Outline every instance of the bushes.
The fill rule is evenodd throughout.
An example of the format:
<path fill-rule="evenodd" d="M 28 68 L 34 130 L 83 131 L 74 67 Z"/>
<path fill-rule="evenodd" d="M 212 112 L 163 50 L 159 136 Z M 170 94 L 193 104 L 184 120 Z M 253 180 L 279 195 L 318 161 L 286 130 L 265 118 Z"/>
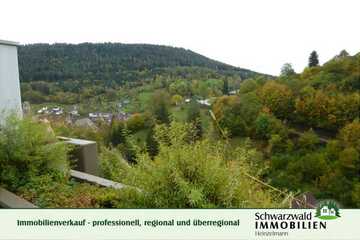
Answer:
<path fill-rule="evenodd" d="M 101 160 L 100 165 L 101 171 L 102 169 L 102 174 L 108 178 L 118 182 L 120 182 L 123 180 L 122 178 L 129 169 L 130 167 L 127 161 L 122 157 L 120 152 L 116 149 L 111 149 L 103 148 L 101 152 L 100 158 Z"/>
<path fill-rule="evenodd" d="M 127 171 L 122 171 L 118 178 L 122 178 L 124 183 L 140 188 L 142 192 L 125 193 L 133 198 L 125 201 L 136 202 L 137 207 L 164 208 L 197 208 L 220 207 L 271 207 L 280 206 L 278 199 L 269 191 L 243 174 L 244 170 L 253 173 L 257 169 L 250 169 L 249 165 L 255 160 L 249 160 L 258 156 L 256 152 L 244 146 L 229 153 L 223 142 L 208 142 L 210 140 L 192 141 L 194 136 L 193 129 L 187 124 L 172 123 L 170 127 L 161 126 L 156 128 L 156 134 L 160 147 L 159 153 L 153 160 L 146 154 L 139 154 L 138 159 L 138 164 L 130 167 L 126 166 Z M 101 161 L 113 162 L 116 157 L 117 166 L 121 160 L 113 155 L 112 160 L 108 158 Z"/>
<path fill-rule="evenodd" d="M 68 150 L 65 144 L 66 143 L 58 142 L 56 138 L 48 129 L 46 125 L 33 122 L 29 119 L 19 120 L 14 117 L 10 117 L 6 122 L 4 126 L 1 126 L 0 133 L 0 158 L 1 174 L 0 176 L 1 184 L 11 190 L 15 190 L 19 187 L 24 185 L 34 177 L 51 172 L 57 172 L 65 177 L 69 166 L 67 154 Z"/>
<path fill-rule="evenodd" d="M 18 189 L 17 193 L 29 201 L 33 202 L 36 206 L 44 208 L 109 208 L 114 207 L 114 204 L 117 200 L 119 195 L 119 191 L 111 188 L 104 188 L 93 185 L 71 181 L 65 179 L 61 179 L 53 173 L 49 174 L 46 174 L 39 176 L 33 178 L 22 187 Z"/>

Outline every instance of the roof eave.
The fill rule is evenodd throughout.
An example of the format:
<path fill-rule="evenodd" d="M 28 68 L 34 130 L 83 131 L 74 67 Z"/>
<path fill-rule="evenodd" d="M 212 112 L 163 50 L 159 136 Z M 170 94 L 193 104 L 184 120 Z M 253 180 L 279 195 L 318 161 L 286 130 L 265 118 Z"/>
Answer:
<path fill-rule="evenodd" d="M 11 41 L 3 40 L 0 39 L 0 45 L 4 45 L 15 46 L 20 46 L 20 43 Z"/>

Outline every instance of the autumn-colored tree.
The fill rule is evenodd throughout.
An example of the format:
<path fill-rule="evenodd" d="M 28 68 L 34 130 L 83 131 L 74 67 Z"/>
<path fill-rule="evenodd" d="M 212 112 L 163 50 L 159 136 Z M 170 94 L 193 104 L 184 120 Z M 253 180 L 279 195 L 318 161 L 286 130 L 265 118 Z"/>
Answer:
<path fill-rule="evenodd" d="M 172 96 L 171 100 L 171 104 L 176 106 L 182 103 L 183 101 L 183 97 L 181 95 L 177 94 L 176 94 Z"/>
<path fill-rule="evenodd" d="M 133 133 L 145 128 L 146 126 L 146 122 L 147 120 L 145 114 L 135 113 L 126 121 L 126 126 L 128 130 L 132 133 Z"/>
<path fill-rule="evenodd" d="M 340 138 L 347 147 L 352 147 L 356 149 L 356 150 L 360 152 L 360 123 L 359 121 L 355 121 L 353 122 L 348 124 L 343 128 L 340 131 Z"/>
<path fill-rule="evenodd" d="M 283 84 L 280 84 L 274 81 L 268 81 L 264 86 L 259 89 L 258 94 L 263 104 L 276 116 L 280 118 L 288 118 L 292 115 L 294 108 L 294 97 L 293 93 L 290 88 Z"/>
<path fill-rule="evenodd" d="M 349 148 L 345 148 L 341 153 L 340 151 L 339 160 L 341 165 L 344 169 L 352 171 L 355 177 L 358 173 L 358 172 L 360 164 L 359 152 L 354 148 L 352 147 L 347 147 Z M 347 176 L 349 176 L 349 172 L 348 171 Z"/>

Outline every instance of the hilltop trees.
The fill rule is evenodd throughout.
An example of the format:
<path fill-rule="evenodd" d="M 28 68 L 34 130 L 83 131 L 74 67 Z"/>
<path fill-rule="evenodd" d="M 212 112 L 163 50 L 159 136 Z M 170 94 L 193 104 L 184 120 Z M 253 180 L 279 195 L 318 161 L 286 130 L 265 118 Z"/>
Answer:
<path fill-rule="evenodd" d="M 350 56 L 348 52 L 344 49 L 344 50 L 341 51 L 337 57 L 340 58 L 344 58 Z"/>
<path fill-rule="evenodd" d="M 294 74 L 295 74 L 295 72 L 291 64 L 290 63 L 286 63 L 282 66 L 281 71 L 281 76 L 290 76 Z"/>
<path fill-rule="evenodd" d="M 319 65 L 319 61 L 317 52 L 316 51 L 312 51 L 309 58 L 309 62 L 308 66 L 311 67 L 315 67 Z"/>

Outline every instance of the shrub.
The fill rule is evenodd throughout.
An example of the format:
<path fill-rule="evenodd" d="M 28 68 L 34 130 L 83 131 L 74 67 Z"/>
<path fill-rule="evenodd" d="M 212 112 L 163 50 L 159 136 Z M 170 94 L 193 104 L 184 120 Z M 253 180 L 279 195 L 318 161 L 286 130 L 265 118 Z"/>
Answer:
<path fill-rule="evenodd" d="M 17 193 L 29 201 L 33 202 L 36 206 L 44 208 L 110 208 L 114 207 L 118 200 L 120 195 L 119 191 L 111 188 L 104 188 L 90 184 L 58 179 L 60 178 L 52 173 L 50 174 L 46 174 L 39 176 L 33 178 L 22 187 L 18 189 Z"/>
<path fill-rule="evenodd" d="M 269 207 L 280 206 L 279 199 L 266 188 L 249 178 L 244 172 L 248 172 L 258 177 L 255 173 L 258 170 L 249 168 L 256 151 L 242 146 L 229 154 L 223 142 L 211 142 L 207 140 L 191 141 L 193 129 L 187 124 L 173 123 L 169 127 L 161 126 L 156 128 L 156 136 L 159 143 L 159 153 L 153 160 L 146 154 L 139 154 L 138 163 L 124 171 L 124 183 L 140 188 L 141 192 L 127 190 L 125 195 L 132 198 L 123 200 L 138 204 L 137 207 L 163 208 L 198 208 L 221 207 L 234 207 L 238 208 L 249 207 Z"/>
<path fill-rule="evenodd" d="M 121 154 L 117 149 L 113 149 L 103 148 L 100 155 L 100 168 L 102 172 L 102 175 L 106 177 L 115 181 L 120 182 L 122 181 L 126 171 L 128 171 L 129 167 L 129 165 L 127 161 L 123 158 Z"/>
<path fill-rule="evenodd" d="M 50 131 L 46 125 L 34 122 L 29 119 L 20 120 L 14 117 L 10 117 L 0 129 L 0 167 L 1 165 L 0 183 L 10 190 L 15 190 L 19 187 L 24 185 L 34 177 L 46 174 L 50 172 L 56 172 L 65 178 L 69 166 L 67 154 L 69 149 L 67 148 L 66 144 L 57 140 L 54 134 Z"/>

